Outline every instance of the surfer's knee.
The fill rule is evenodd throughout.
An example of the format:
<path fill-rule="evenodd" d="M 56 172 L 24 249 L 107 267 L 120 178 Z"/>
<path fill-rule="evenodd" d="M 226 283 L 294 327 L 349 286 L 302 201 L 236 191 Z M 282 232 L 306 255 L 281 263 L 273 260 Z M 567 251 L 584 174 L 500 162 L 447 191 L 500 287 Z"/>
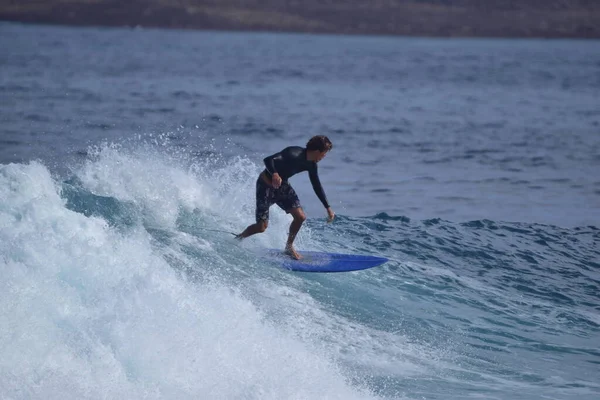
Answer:
<path fill-rule="evenodd" d="M 301 208 L 297 208 L 293 214 L 294 219 L 298 222 L 301 223 L 302 223 L 306 220 L 306 216 L 304 212 Z"/>

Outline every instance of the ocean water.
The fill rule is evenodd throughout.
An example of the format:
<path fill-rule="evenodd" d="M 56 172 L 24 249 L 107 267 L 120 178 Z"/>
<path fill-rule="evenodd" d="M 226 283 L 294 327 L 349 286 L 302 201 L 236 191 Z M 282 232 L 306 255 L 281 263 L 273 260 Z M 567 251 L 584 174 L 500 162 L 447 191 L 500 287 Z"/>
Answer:
<path fill-rule="evenodd" d="M 1 23 L 0 36 L 0 399 L 470 399 L 597 399 L 600 395 L 600 50 L 599 41 L 443 39 L 50 27 Z M 313 274 L 288 272 L 260 256 L 261 248 L 283 246 L 291 217 L 273 207 L 268 231 L 237 244 L 227 232 L 239 232 L 254 219 L 254 183 L 263 157 L 289 145 L 302 145 L 317 132 L 329 135 L 335 148 L 319 165 L 321 179 L 338 219 L 330 224 L 305 175 L 291 178 L 309 217 L 297 240 L 297 249 L 381 255 L 391 260 L 379 268 L 343 274 Z"/>

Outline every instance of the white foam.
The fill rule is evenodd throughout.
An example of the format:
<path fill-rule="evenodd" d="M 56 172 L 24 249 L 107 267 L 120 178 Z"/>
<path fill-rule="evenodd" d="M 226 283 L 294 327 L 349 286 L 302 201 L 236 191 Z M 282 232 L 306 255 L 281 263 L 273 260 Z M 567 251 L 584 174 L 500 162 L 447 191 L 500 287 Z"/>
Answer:
<path fill-rule="evenodd" d="M 98 195 L 113 197 L 121 201 L 134 203 L 141 207 L 144 215 L 149 223 L 164 226 L 173 227 L 181 208 L 190 211 L 198 208 L 210 208 L 213 200 L 209 189 L 198 181 L 193 173 L 173 164 L 159 153 L 146 148 L 142 154 L 136 154 L 114 145 L 103 145 L 92 152 L 91 157 L 77 173 L 87 189 Z"/>
<path fill-rule="evenodd" d="M 146 231 L 138 226 L 124 233 L 110 226 L 101 218 L 88 217 L 67 209 L 48 170 L 37 162 L 26 165 L 0 166 L 0 327 L 0 395 L 4 398 L 190 398 L 299 399 L 322 398 L 371 398 L 370 394 L 351 385 L 330 356 L 322 349 L 314 348 L 264 317 L 260 309 L 233 286 L 189 281 L 169 265 Z M 156 221 L 167 227 L 176 220 L 175 212 L 181 205 L 206 206 L 208 200 L 202 197 L 202 186 L 179 169 L 167 170 L 107 150 L 96 161 L 85 166 L 82 174 L 85 184 L 103 194 L 142 203 L 149 209 L 156 209 Z M 184 186 L 199 197 L 186 197 Z"/>

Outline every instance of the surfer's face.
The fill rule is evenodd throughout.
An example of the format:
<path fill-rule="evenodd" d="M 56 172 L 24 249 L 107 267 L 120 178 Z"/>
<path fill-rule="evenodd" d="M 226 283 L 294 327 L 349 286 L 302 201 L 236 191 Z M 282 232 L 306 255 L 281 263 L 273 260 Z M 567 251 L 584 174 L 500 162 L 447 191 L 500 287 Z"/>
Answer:
<path fill-rule="evenodd" d="M 326 156 L 327 152 L 328 151 L 320 152 L 322 151 L 317 151 L 317 153 L 315 161 L 318 162 L 320 161 Z"/>

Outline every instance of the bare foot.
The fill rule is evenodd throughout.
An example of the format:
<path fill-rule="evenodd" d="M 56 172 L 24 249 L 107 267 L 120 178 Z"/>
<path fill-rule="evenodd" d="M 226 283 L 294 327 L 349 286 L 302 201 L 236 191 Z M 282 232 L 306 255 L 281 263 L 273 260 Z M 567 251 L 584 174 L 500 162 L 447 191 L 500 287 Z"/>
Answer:
<path fill-rule="evenodd" d="M 284 254 L 288 255 L 292 258 L 298 260 L 302 259 L 302 256 L 295 250 L 293 246 L 287 246 L 284 251 Z"/>

